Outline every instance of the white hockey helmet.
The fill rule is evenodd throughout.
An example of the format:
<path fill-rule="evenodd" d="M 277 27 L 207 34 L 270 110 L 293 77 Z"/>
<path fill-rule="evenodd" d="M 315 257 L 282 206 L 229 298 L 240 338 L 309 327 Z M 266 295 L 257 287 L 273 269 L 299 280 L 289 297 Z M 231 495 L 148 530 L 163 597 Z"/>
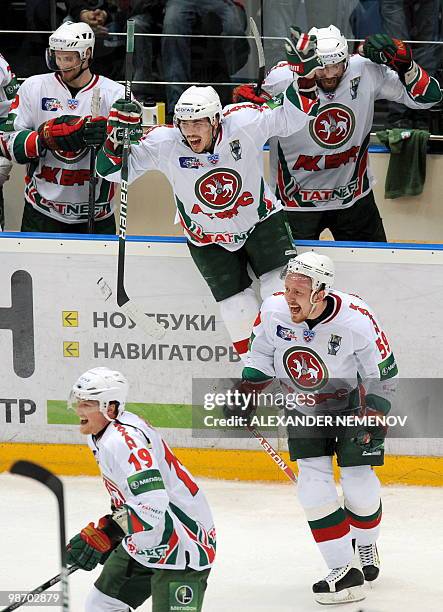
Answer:
<path fill-rule="evenodd" d="M 222 118 L 222 106 L 219 96 L 213 87 L 209 86 L 202 87 L 200 86 L 192 86 L 183 92 L 176 104 L 174 110 L 174 124 L 178 126 L 180 120 L 190 120 L 204 118 L 209 118 L 211 125 L 215 125 L 215 119 L 218 114 L 220 122 Z"/>
<path fill-rule="evenodd" d="M 118 402 L 118 413 L 124 410 L 128 389 L 128 383 L 126 379 L 120 372 L 112 370 L 106 367 L 97 367 L 87 371 L 81 375 L 72 387 L 68 402 L 68 408 L 73 408 L 75 403 L 80 400 L 95 400 L 99 402 L 99 410 L 104 416 L 110 420 L 107 414 L 109 403 L 114 402 Z"/>
<path fill-rule="evenodd" d="M 309 30 L 308 35 L 315 35 L 317 39 L 317 54 L 324 66 L 335 64 L 342 62 L 347 62 L 349 54 L 347 40 L 337 27 L 333 25 L 331 25 L 325 28 L 318 28 L 314 27 Z"/>
<path fill-rule="evenodd" d="M 46 51 L 46 61 L 49 69 L 54 70 L 58 70 L 55 60 L 55 51 L 78 51 L 81 62 L 87 58 L 87 49 L 91 48 L 91 54 L 90 58 L 92 59 L 93 55 L 95 40 L 95 36 L 91 27 L 87 24 L 83 22 L 74 22 L 68 21 L 63 23 L 60 27 L 51 34 L 49 38 L 49 46 Z"/>
<path fill-rule="evenodd" d="M 313 251 L 309 251 L 301 254 L 289 260 L 286 269 L 285 277 L 290 274 L 300 274 L 308 277 L 312 279 L 312 295 L 319 290 L 325 290 L 326 295 L 334 284 L 335 270 L 334 263 L 328 256 L 319 254 Z"/>

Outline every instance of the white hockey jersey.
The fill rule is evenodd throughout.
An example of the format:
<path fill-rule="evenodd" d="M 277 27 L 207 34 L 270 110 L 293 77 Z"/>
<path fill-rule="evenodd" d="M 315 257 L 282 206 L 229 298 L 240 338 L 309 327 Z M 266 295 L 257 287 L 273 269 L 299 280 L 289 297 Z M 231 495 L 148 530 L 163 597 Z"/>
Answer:
<path fill-rule="evenodd" d="M 263 144 L 273 135 L 283 136 L 300 131 L 315 114 L 318 102 L 300 96 L 290 84 L 284 94 L 261 106 L 250 103 L 244 103 L 225 107 L 220 131 L 212 153 L 194 153 L 184 141 L 179 128 L 170 126 L 158 126 L 151 129 L 142 139 L 138 145 L 132 145 L 129 157 L 129 179 L 130 183 L 149 170 L 157 169 L 166 175 L 173 188 L 179 219 L 187 238 L 197 246 L 216 243 L 231 251 L 239 250 L 257 224 L 281 209 L 281 205 L 263 178 Z M 109 158 L 103 150 L 98 153 L 97 167 L 100 174 L 112 181 L 120 181 L 120 165 L 117 158 Z"/>
<path fill-rule="evenodd" d="M 319 88 L 320 107 L 315 119 L 293 135 L 273 138 L 270 142 L 271 189 L 277 188 L 277 194 L 288 211 L 336 210 L 348 208 L 370 191 L 373 180 L 368 165 L 368 147 L 376 100 L 384 99 L 401 103 L 411 108 L 428 109 L 440 100 L 440 89 L 435 79 L 431 78 L 420 67 L 417 79 L 407 87 L 403 85 L 396 72 L 383 65 L 378 65 L 358 55 L 350 57 L 348 66 L 336 90 L 327 94 Z M 286 62 L 281 62 L 268 73 L 262 88 L 272 96 L 284 90 L 294 77 Z"/>
<path fill-rule="evenodd" d="M 0 119 L 3 119 L 7 117 L 11 102 L 14 98 L 19 87 L 19 85 L 6 59 L 0 54 Z"/>
<path fill-rule="evenodd" d="M 297 410 L 306 414 L 312 414 L 312 406 L 316 406 L 317 410 L 344 409 L 361 405 L 361 393 L 365 394 L 367 404 L 379 408 L 381 402 L 387 411 L 395 387 L 392 380 L 398 373 L 395 358 L 386 335 L 369 306 L 358 297 L 334 290 L 328 294 L 328 309 L 311 330 L 306 321 L 298 324 L 291 321 L 290 311 L 283 293 L 277 293 L 265 299 L 253 328 L 249 350 L 246 356 L 243 377 L 248 378 L 248 368 L 253 368 L 270 377 L 276 377 L 282 381 L 285 390 L 302 398 Z"/>
<path fill-rule="evenodd" d="M 9 138 L 8 147 L 13 160 L 19 163 L 25 163 L 29 157 L 35 156 L 35 134 L 23 130 L 36 130 L 44 121 L 64 115 L 90 116 L 93 90 L 99 87 L 100 95 L 100 108 L 99 115 L 107 116 L 114 101 L 124 96 L 124 86 L 105 77 L 94 75 L 92 80 L 73 97 L 70 91 L 56 72 L 29 77 L 21 86 L 11 106 L 8 119 L 9 129 L 12 133 Z M 28 165 L 25 192 L 25 200 L 41 213 L 68 224 L 86 222 L 88 217 L 90 150 L 86 147 L 74 153 L 46 150 L 43 157 L 36 158 L 35 162 Z M 107 219 L 113 212 L 112 200 L 115 190 L 115 185 L 99 178 L 96 187 L 95 220 Z"/>
<path fill-rule="evenodd" d="M 111 497 L 114 508 L 127 508 L 129 532 L 123 541 L 123 547 L 136 561 L 145 566 L 162 569 L 182 569 L 188 566 L 196 570 L 201 570 L 211 567 L 215 557 L 216 545 L 216 534 L 211 511 L 204 495 L 190 474 L 173 453 L 157 431 L 133 413 L 124 411 L 117 420 L 110 423 L 101 437 L 88 436 L 88 443 L 99 465 L 105 486 Z"/>

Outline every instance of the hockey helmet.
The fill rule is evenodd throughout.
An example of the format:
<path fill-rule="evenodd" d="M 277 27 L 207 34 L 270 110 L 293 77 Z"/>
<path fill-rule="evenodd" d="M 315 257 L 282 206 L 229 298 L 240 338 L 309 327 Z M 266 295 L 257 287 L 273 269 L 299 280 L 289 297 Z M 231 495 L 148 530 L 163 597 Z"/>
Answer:
<path fill-rule="evenodd" d="M 313 251 L 309 251 L 301 254 L 289 260 L 285 272 L 285 277 L 290 274 L 300 274 L 308 277 L 312 279 L 312 295 L 316 292 L 322 290 L 327 294 L 332 287 L 334 282 L 335 272 L 334 264 L 328 256 L 319 254 Z"/>
<path fill-rule="evenodd" d="M 87 48 L 91 49 L 90 60 L 93 56 L 95 37 L 93 30 L 88 24 L 81 22 L 74 22 L 68 21 L 63 23 L 60 27 L 51 34 L 49 38 L 49 46 L 46 50 L 46 59 L 47 65 L 50 70 L 59 70 L 55 61 L 55 51 L 78 51 L 81 63 L 87 58 Z"/>
<path fill-rule="evenodd" d="M 214 88 L 210 86 L 200 87 L 202 86 L 191 86 L 181 95 L 175 106 L 174 113 L 174 124 L 178 126 L 181 120 L 191 120 L 203 118 L 208 118 L 212 126 L 215 124 L 215 119 L 218 115 L 220 122 L 222 117 L 222 107 L 220 99 Z"/>
<path fill-rule="evenodd" d="M 331 25 L 325 28 L 318 28 L 314 27 L 309 30 L 308 34 L 317 38 L 317 54 L 324 66 L 335 64 L 342 62 L 347 62 L 349 54 L 347 40 L 337 27 L 333 25 Z"/>
<path fill-rule="evenodd" d="M 118 402 L 118 413 L 123 412 L 128 391 L 128 383 L 126 379 L 120 372 L 112 370 L 106 367 L 97 367 L 87 371 L 81 375 L 72 387 L 68 403 L 68 407 L 73 409 L 76 402 L 83 400 L 87 401 L 94 400 L 99 401 L 99 410 L 109 421 L 110 419 L 107 414 L 109 403 L 114 402 Z"/>

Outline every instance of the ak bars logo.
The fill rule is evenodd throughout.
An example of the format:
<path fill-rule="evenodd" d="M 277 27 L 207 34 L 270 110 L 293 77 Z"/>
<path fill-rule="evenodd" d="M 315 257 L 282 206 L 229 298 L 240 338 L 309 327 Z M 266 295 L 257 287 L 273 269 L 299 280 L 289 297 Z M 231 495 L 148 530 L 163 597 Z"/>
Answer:
<path fill-rule="evenodd" d="M 12 345 L 13 367 L 15 374 L 22 378 L 28 378 L 34 373 L 35 367 L 34 332 L 32 279 L 31 275 L 27 272 L 23 270 L 17 270 L 12 274 L 11 281 L 11 306 L 0 306 L 0 334 L 2 334 L 2 330 L 8 330 L 12 332 Z"/>

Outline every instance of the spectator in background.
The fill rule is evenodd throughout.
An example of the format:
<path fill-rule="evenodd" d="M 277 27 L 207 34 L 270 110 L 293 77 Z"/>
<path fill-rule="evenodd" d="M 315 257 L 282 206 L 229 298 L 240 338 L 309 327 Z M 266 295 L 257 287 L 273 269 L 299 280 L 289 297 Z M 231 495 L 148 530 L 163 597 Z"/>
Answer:
<path fill-rule="evenodd" d="M 439 16 L 440 0 L 380 0 L 383 31 L 390 36 L 406 40 L 413 40 L 434 41 L 439 40 Z M 421 129 L 429 129 L 429 113 L 421 111 L 410 110 L 402 104 L 390 103 L 388 118 L 388 127 L 414 128 Z M 431 44 L 414 45 L 414 59 L 431 75 L 435 75 L 440 63 L 440 47 Z"/>
<path fill-rule="evenodd" d="M 124 32 L 126 28 L 126 10 L 127 0 L 66 0 L 70 20 L 74 22 L 82 22 L 91 27 L 95 35 L 94 66 L 95 70 L 113 79 L 121 79 L 125 46 L 125 38 L 111 35 L 116 32 Z M 119 8 L 122 3 L 124 8 Z"/>
<path fill-rule="evenodd" d="M 246 37 L 247 23 L 247 17 L 242 3 L 238 0 L 167 0 L 163 26 L 163 34 L 170 35 L 210 34 Z M 174 82 L 189 82 L 195 79 L 195 73 L 191 65 L 191 41 L 185 37 L 165 36 L 162 41 L 162 57 L 164 80 Z M 233 75 L 246 63 L 249 52 L 249 42 L 245 39 L 223 39 L 216 42 L 215 53 L 223 58 L 229 75 Z M 173 114 L 175 104 L 187 86 L 174 84 L 167 87 L 167 108 L 169 116 Z M 204 44 L 206 49 L 210 46 L 210 40 Z M 203 61 L 208 59 L 207 54 Z"/>
<path fill-rule="evenodd" d="M 111 73 L 113 78 L 122 78 L 121 69 L 125 46 L 125 38 L 115 36 L 111 34 L 126 32 L 126 22 L 129 17 L 135 20 L 134 76 L 133 81 L 150 80 L 153 70 L 152 38 L 145 36 L 136 36 L 139 34 L 160 33 L 164 9 L 166 0 L 68 0 L 70 15 L 73 21 L 82 21 L 88 24 L 94 31 L 97 38 L 97 53 L 99 57 L 104 56 L 103 67 L 99 66 L 100 72 L 109 74 L 111 69 L 108 56 L 113 51 L 118 56 L 117 71 Z M 146 98 L 148 89 L 144 86 L 136 83 L 133 88 L 134 95 L 139 99 Z"/>
<path fill-rule="evenodd" d="M 353 11 L 357 10 L 360 4 L 359 0 L 302 0 L 264 0 L 263 5 L 263 36 L 268 37 L 286 37 L 289 24 L 296 24 L 303 32 L 314 26 L 319 27 L 326 27 L 333 22 L 347 38 L 353 38 L 354 35 L 350 19 Z M 281 49 L 282 41 L 265 39 L 264 44 L 266 64 L 269 68 L 281 61 Z"/>
<path fill-rule="evenodd" d="M 350 23 L 356 39 L 366 38 L 366 37 L 383 31 L 380 10 L 380 0 L 360 0 L 360 1 L 353 11 L 350 17 Z M 355 50 L 357 53 L 358 44 L 357 42 Z"/>
<path fill-rule="evenodd" d="M 134 19 L 135 26 L 134 72 L 133 81 L 155 81 L 160 69 L 154 60 L 153 45 L 154 47 L 154 38 L 147 36 L 137 36 L 137 34 L 144 34 L 161 33 L 166 0 L 130 0 L 128 16 Z M 150 93 L 152 90 L 149 86 L 136 83 L 133 84 L 133 92 L 136 98 L 142 102 L 150 100 Z"/>
<path fill-rule="evenodd" d="M 18 82 L 9 65 L 5 59 L 0 53 L 0 133 L 2 130 L 2 125 L 7 117 L 10 105 L 15 96 L 19 86 Z M 6 154 L 0 157 L 0 232 L 5 229 L 4 205 L 3 190 L 3 184 L 9 179 L 9 175 L 12 167 L 12 163 L 7 152 L 4 147 L 0 146 L 0 154 Z"/>

